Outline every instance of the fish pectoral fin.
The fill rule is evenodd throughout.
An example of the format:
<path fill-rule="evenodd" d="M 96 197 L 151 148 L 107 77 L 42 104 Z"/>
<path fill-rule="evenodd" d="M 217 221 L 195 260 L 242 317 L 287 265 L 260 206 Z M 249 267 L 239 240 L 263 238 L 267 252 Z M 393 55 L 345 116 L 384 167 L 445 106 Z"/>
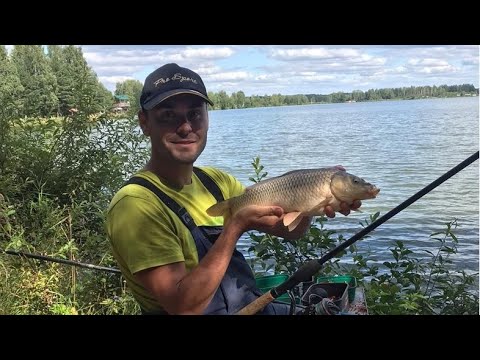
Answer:
<path fill-rule="evenodd" d="M 303 217 L 301 212 L 300 215 L 295 218 L 295 220 L 288 225 L 288 229 L 290 232 L 294 230 L 299 224 L 302 221 Z"/>
<path fill-rule="evenodd" d="M 284 226 L 290 227 L 289 226 L 297 219 L 301 219 L 301 212 L 290 212 L 284 215 L 283 222 Z"/>

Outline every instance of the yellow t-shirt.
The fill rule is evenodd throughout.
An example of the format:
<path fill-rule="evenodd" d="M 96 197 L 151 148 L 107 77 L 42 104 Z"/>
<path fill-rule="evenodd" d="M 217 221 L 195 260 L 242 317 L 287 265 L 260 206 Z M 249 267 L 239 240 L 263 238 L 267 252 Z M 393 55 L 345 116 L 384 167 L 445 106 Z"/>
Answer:
<path fill-rule="evenodd" d="M 141 185 L 129 184 L 118 191 L 113 198 L 108 209 L 106 224 L 107 235 L 111 245 L 114 256 L 125 279 L 135 298 L 142 308 L 147 311 L 156 311 L 162 309 L 153 297 L 141 284 L 137 282 L 133 274 L 137 272 L 149 268 L 184 261 L 187 271 L 191 271 L 198 263 L 198 257 L 195 242 L 190 232 L 177 216 L 153 193 Z M 206 213 L 206 209 L 216 203 L 216 199 L 203 185 L 197 176 L 192 172 L 192 183 L 183 187 L 180 191 L 174 190 L 162 183 L 156 175 L 149 171 L 140 171 L 134 175 L 147 179 L 164 192 L 181 206 L 185 208 L 198 226 L 223 226 L 223 217 L 211 217 Z M 212 178 L 219 187 L 225 199 L 239 195 L 244 192 L 245 186 L 232 176 L 220 170 L 210 167 L 201 167 Z"/>

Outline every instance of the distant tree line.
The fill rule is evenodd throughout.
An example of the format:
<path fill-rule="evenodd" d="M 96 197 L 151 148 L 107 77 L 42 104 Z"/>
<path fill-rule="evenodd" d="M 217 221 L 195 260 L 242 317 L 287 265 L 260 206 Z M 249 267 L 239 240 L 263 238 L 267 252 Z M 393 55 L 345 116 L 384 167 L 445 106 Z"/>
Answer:
<path fill-rule="evenodd" d="M 343 92 L 337 92 L 326 95 L 312 94 L 283 95 L 278 94 L 259 96 L 260 95 L 246 96 L 243 91 L 234 92 L 229 96 L 224 90 L 217 93 L 209 92 L 208 95 L 215 104 L 214 109 L 226 109 L 292 105 L 303 105 L 307 104 L 355 102 L 387 100 L 412 99 L 427 98 L 435 97 L 438 98 L 445 97 L 470 96 L 479 94 L 479 89 L 470 84 L 462 84 L 464 85 L 416 86 L 396 88 L 372 89 L 365 92 L 360 90 L 355 90 L 351 93 Z"/>
<path fill-rule="evenodd" d="M 91 113 L 110 108 L 113 102 L 113 95 L 98 79 L 96 74 L 88 65 L 83 55 L 81 48 L 71 45 L 67 46 L 49 45 L 46 53 L 41 45 L 15 45 L 9 56 L 5 46 L 0 44 L 0 104 L 2 104 L 0 111 L 5 115 L 20 117 L 30 117 L 37 116 L 44 117 L 68 115 L 70 113 L 85 110 Z"/>
<path fill-rule="evenodd" d="M 246 96 L 243 91 L 233 92 L 230 96 L 223 90 L 217 93 L 212 92 L 208 92 L 209 98 L 213 101 L 214 105 L 213 109 L 238 109 L 245 108 L 311 104 L 326 103 L 334 103 L 353 102 L 408 99 L 414 99 L 436 97 L 452 97 L 470 95 L 478 95 L 480 90 L 469 84 L 455 85 L 428 86 L 376 89 L 371 89 L 365 92 L 360 90 L 356 90 L 350 93 L 342 92 L 338 92 L 327 95 L 311 94 L 285 95 L 277 94 L 260 96 L 258 95 Z M 127 94 L 131 100 L 130 114 L 134 115 L 139 110 L 139 100 L 143 84 L 137 80 L 128 80 L 116 84 L 115 95 Z"/>

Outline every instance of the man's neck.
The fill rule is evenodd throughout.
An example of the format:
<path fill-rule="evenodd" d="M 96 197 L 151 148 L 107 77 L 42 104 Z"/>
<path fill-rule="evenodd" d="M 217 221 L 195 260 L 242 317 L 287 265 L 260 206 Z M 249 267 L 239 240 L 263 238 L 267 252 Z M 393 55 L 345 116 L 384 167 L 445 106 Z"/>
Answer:
<path fill-rule="evenodd" d="M 160 180 L 166 185 L 176 189 L 182 189 L 183 186 L 191 184 L 193 168 L 193 164 L 163 164 L 161 166 L 151 160 L 146 164 L 145 169 L 152 172 L 159 177 Z"/>

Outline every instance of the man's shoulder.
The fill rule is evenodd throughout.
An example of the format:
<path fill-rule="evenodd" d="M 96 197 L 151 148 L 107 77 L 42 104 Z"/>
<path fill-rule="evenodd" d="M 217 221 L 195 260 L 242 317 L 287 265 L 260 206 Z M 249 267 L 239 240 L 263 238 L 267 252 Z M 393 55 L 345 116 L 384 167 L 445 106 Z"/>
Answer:
<path fill-rule="evenodd" d="M 148 189 L 143 186 L 136 184 L 127 184 L 123 186 L 116 192 L 111 201 L 108 209 L 109 213 L 119 202 L 128 203 L 129 206 L 133 207 L 137 204 L 143 203 L 145 201 L 150 202 L 156 199 Z M 141 174 L 134 174 L 137 176 L 145 178 L 149 181 L 148 177 Z"/>
<path fill-rule="evenodd" d="M 235 196 L 243 192 L 244 186 L 238 179 L 229 173 L 221 169 L 211 166 L 199 166 L 199 168 L 212 178 L 212 179 L 221 189 L 225 197 L 228 198 L 232 196 Z"/>
<path fill-rule="evenodd" d="M 223 170 L 220 169 L 212 166 L 195 166 L 198 168 L 202 170 L 206 173 L 211 177 L 217 178 L 220 179 L 225 179 L 229 177 L 232 177 L 232 175 Z"/>
<path fill-rule="evenodd" d="M 223 187 L 221 186 L 230 187 L 234 184 L 236 184 L 240 182 L 231 174 L 223 170 L 216 167 L 210 166 L 196 166 L 202 170 L 213 179 L 218 186 Z"/>

